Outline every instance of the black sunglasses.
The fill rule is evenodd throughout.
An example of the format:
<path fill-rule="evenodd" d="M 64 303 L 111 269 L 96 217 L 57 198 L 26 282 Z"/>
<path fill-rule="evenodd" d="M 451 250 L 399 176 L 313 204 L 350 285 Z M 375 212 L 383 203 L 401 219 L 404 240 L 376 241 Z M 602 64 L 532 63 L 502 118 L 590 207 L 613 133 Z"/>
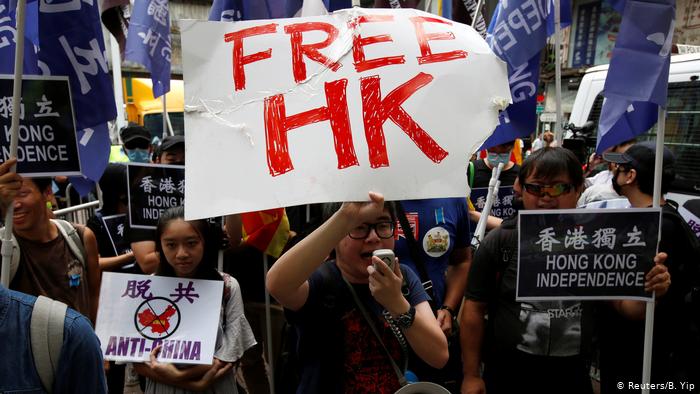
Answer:
<path fill-rule="evenodd" d="M 574 187 L 574 184 L 563 183 L 559 183 L 552 185 L 540 185 L 536 184 L 524 183 L 523 186 L 527 192 L 538 197 L 542 197 L 546 194 L 552 197 L 557 197 L 563 194 L 569 193 Z"/>

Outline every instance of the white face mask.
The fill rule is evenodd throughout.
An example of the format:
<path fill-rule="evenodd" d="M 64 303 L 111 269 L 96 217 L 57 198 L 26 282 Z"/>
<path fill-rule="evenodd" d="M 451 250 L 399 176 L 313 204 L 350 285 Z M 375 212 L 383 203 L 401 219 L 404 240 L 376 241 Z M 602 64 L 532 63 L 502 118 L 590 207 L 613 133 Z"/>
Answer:
<path fill-rule="evenodd" d="M 504 153 L 493 153 L 489 152 L 487 157 L 490 164 L 494 166 L 496 166 L 500 163 L 504 163 L 504 167 L 510 161 L 511 151 Z"/>

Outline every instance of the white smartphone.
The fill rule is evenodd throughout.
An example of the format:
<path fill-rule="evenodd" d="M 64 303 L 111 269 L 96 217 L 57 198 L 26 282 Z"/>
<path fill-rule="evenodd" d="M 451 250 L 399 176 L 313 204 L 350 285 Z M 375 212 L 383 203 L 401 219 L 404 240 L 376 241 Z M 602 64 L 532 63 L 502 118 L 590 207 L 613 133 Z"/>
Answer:
<path fill-rule="evenodd" d="M 380 249 L 373 251 L 373 256 L 376 256 L 380 258 L 389 268 L 392 272 L 394 270 L 394 266 L 395 256 L 393 250 L 389 249 Z M 376 268 L 376 263 L 375 265 L 375 270 Z"/>

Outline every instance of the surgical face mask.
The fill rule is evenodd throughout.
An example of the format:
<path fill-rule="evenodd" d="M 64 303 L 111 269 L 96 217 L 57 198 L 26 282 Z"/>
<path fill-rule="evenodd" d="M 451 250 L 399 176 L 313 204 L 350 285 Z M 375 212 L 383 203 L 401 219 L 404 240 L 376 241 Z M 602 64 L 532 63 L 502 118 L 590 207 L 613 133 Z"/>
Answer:
<path fill-rule="evenodd" d="M 126 151 L 127 156 L 131 162 L 144 163 L 150 163 L 150 153 L 148 149 L 132 149 Z"/>
<path fill-rule="evenodd" d="M 496 166 L 500 163 L 503 163 L 504 166 L 507 165 L 510 160 L 511 153 L 510 152 L 502 153 L 495 153 L 489 152 L 487 157 L 490 164 L 494 165 L 492 166 Z"/>

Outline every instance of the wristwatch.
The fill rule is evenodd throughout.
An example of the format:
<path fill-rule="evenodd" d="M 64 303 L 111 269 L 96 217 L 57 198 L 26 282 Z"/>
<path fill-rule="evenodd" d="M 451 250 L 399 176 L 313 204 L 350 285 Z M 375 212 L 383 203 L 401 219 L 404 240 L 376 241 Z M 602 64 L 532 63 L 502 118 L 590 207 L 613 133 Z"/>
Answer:
<path fill-rule="evenodd" d="M 391 323 L 395 323 L 399 328 L 403 329 L 407 329 L 411 327 L 414 321 L 416 312 L 415 308 L 412 306 L 410 306 L 409 310 L 406 312 L 394 317 L 387 311 L 385 309 L 384 314 L 385 318 Z"/>

